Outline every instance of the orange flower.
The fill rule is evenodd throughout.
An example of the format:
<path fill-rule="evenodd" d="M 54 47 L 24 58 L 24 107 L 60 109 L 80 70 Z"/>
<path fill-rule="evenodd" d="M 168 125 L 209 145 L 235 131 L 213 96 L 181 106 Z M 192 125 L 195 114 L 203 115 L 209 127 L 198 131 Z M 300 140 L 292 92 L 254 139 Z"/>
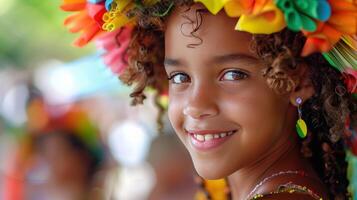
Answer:
<path fill-rule="evenodd" d="M 105 12 L 105 8 L 103 3 L 101 4 L 93 4 L 89 3 L 85 0 L 64 0 L 62 6 L 61 4 L 61 9 L 72 12 L 78 12 L 68 17 L 64 20 L 64 25 L 68 27 L 70 32 L 76 33 L 81 32 L 82 34 L 74 41 L 74 45 L 81 47 L 85 45 L 93 39 L 94 37 L 102 32 L 101 27 L 102 21 L 102 17 Z"/>
<path fill-rule="evenodd" d="M 86 6 L 87 2 L 86 0 L 63 0 L 63 2 L 61 6 L 60 6 L 62 10 L 69 11 L 75 11 L 84 10 Z"/>
<path fill-rule="evenodd" d="M 331 16 L 326 23 L 318 22 L 318 27 L 316 31 L 312 32 L 303 31 L 303 32 L 307 38 L 306 42 L 302 51 L 302 56 L 306 56 L 312 53 L 317 52 L 326 52 L 332 49 L 332 48 L 340 39 L 343 34 L 350 35 L 356 34 L 357 30 L 357 5 L 350 0 L 329 0 L 329 4 L 331 5 L 332 11 Z"/>

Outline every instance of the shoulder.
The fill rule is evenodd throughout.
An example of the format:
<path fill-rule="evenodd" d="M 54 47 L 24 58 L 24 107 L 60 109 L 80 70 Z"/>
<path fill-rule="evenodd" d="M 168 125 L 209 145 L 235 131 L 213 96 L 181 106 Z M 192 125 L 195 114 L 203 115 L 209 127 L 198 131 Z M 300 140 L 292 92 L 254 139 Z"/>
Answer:
<path fill-rule="evenodd" d="M 305 200 L 316 199 L 318 200 L 323 199 L 328 199 L 327 191 L 324 185 L 321 181 L 316 178 L 308 177 L 310 176 L 290 175 L 285 176 L 277 177 L 268 181 L 259 188 L 256 193 L 255 199 L 300 199 Z"/>
<path fill-rule="evenodd" d="M 285 192 L 281 193 L 276 193 L 263 195 L 259 196 L 259 195 L 251 199 L 254 200 L 284 200 L 288 199 L 301 200 L 322 200 L 322 198 L 316 198 L 308 194 L 298 193 L 294 193 Z"/>

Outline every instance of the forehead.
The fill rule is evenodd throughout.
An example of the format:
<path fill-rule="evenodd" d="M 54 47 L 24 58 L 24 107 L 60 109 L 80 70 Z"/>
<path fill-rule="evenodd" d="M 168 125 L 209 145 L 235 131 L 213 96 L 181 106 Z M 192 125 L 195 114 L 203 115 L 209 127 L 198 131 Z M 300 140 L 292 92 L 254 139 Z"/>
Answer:
<path fill-rule="evenodd" d="M 179 58 L 181 52 L 188 53 L 193 55 L 197 54 L 201 55 L 243 53 L 254 56 L 249 50 L 249 46 L 252 36 L 251 34 L 244 32 L 233 30 L 236 24 L 238 19 L 229 17 L 222 11 L 216 15 L 211 14 L 200 4 L 195 4 L 189 8 L 185 7 L 176 8 L 171 14 L 166 22 L 165 41 L 165 52 L 166 56 L 178 56 Z"/>

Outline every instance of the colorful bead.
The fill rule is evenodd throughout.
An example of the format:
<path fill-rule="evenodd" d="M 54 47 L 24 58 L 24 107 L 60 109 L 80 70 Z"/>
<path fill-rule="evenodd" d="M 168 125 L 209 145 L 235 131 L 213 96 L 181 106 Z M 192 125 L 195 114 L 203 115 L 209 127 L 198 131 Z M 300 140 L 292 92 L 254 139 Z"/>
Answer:
<path fill-rule="evenodd" d="M 303 98 L 299 97 L 296 99 L 296 103 L 299 105 L 301 105 L 302 101 L 302 99 Z"/>
<path fill-rule="evenodd" d="M 301 138 L 305 138 L 307 135 L 307 126 L 304 120 L 300 119 L 298 119 L 296 124 L 296 128 L 297 132 L 300 137 Z"/>

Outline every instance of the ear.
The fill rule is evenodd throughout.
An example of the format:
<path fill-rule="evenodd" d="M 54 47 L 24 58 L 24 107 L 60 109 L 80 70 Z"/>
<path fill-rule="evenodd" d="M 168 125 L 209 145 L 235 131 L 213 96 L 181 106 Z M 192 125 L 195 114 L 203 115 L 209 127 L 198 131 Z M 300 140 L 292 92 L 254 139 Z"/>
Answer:
<path fill-rule="evenodd" d="M 298 106 L 297 102 L 296 104 L 296 100 L 299 96 L 301 98 L 303 102 L 312 97 L 315 93 L 315 91 L 312 82 L 310 78 L 310 74 L 308 68 L 308 66 L 304 64 L 300 64 L 302 65 L 298 66 L 297 73 L 296 85 L 294 89 L 290 94 L 290 103 L 293 105 Z"/>

